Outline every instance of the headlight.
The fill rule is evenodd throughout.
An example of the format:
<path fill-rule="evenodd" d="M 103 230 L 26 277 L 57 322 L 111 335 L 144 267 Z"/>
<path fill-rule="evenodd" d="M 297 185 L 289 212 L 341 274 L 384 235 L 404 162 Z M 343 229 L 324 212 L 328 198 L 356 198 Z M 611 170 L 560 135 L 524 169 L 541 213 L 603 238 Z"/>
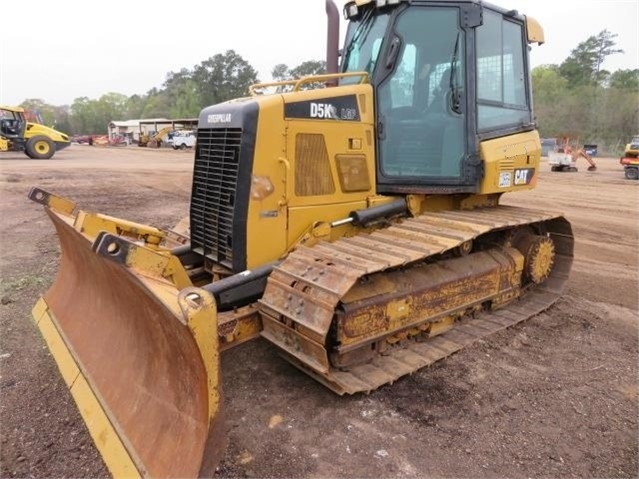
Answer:
<path fill-rule="evenodd" d="M 351 2 L 351 3 L 346 4 L 344 8 L 344 15 L 345 19 L 349 20 L 359 15 L 359 9 L 356 3 L 355 2 Z"/>
<path fill-rule="evenodd" d="M 252 178 L 251 187 L 250 191 L 251 199 L 256 200 L 262 200 L 269 196 L 274 190 L 274 187 L 269 177 L 267 176 L 263 176 L 253 175 Z"/>
<path fill-rule="evenodd" d="M 399 3 L 404 0 L 376 0 L 376 4 L 377 8 L 380 8 L 389 5 L 394 5 L 399 4 Z"/>

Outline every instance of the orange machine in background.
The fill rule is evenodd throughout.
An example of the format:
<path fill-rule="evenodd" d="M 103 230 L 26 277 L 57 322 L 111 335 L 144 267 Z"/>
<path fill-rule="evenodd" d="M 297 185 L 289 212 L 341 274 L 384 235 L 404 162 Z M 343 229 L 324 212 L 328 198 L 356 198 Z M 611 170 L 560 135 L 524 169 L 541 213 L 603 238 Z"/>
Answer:
<path fill-rule="evenodd" d="M 549 153 L 549 163 L 551 167 L 551 171 L 565 171 L 574 172 L 578 171 L 576 165 L 577 159 L 584 158 L 589 164 L 588 171 L 595 171 L 597 168 L 596 164 L 590 155 L 581 147 L 574 148 L 571 144 L 570 136 L 564 136 L 561 140 L 561 146 L 555 151 Z"/>

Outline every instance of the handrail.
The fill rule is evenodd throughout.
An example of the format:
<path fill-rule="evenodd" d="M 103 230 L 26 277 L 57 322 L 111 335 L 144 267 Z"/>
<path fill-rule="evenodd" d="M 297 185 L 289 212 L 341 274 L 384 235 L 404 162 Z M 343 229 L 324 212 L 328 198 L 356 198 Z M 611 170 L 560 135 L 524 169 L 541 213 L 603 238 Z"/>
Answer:
<path fill-rule="evenodd" d="M 298 79 L 287 80 L 283 81 L 259 83 L 250 86 L 249 89 L 250 96 L 255 96 L 259 94 L 255 90 L 269 87 L 280 86 L 293 85 L 292 92 L 299 91 L 303 85 L 311 83 L 322 82 L 326 83 L 331 80 L 354 77 L 360 77 L 359 84 L 367 83 L 369 80 L 369 76 L 368 72 L 348 72 L 346 73 L 335 73 L 305 76 Z"/>

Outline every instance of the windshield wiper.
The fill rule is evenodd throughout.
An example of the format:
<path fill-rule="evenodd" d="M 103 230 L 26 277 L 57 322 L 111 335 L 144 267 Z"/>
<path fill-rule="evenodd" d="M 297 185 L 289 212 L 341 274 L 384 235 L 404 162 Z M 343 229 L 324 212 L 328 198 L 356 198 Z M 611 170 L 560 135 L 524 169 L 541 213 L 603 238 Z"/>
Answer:
<path fill-rule="evenodd" d="M 372 21 L 374 17 L 372 8 L 365 13 L 355 31 L 348 46 L 344 55 L 344 59 L 343 64 L 345 68 L 343 71 L 350 71 L 349 65 L 350 55 L 353 50 L 358 43 L 360 38 L 364 35 L 363 41 L 367 36 L 369 31 L 371 30 L 373 22 Z"/>
<path fill-rule="evenodd" d="M 457 76 L 457 65 L 459 49 L 460 32 L 458 32 L 451 61 L 449 83 L 451 96 L 451 110 L 458 114 L 462 114 L 461 105 L 461 94 L 460 94 Z"/>

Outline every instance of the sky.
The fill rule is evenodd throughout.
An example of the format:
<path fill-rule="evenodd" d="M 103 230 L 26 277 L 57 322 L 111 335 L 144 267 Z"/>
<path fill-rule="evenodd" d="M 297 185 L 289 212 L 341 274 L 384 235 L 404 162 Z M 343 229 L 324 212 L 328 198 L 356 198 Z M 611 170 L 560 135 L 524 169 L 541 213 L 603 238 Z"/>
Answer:
<path fill-rule="evenodd" d="M 193 67 L 212 56 L 233 49 L 255 68 L 261 81 L 270 81 L 273 66 L 282 62 L 292 68 L 307 60 L 326 59 L 326 25 L 325 0 L 192 0 L 143 2 L 116 0 L 108 2 L 79 2 L 75 0 L 33 0 L 27 3 L 15 1 L 3 2 L 3 18 L 23 19 L 4 23 L 0 40 L 0 104 L 17 105 L 26 99 L 36 98 L 53 105 L 71 104 L 78 97 L 97 99 L 105 93 L 116 92 L 126 95 L 143 94 L 154 87 L 161 87 L 168 72 Z M 546 43 L 531 50 L 532 66 L 562 62 L 579 43 L 605 29 L 618 35 L 615 40 L 624 53 L 610 56 L 602 67 L 610 71 L 639 68 L 639 0 L 494 0 L 490 2 L 531 16 L 540 22 L 545 31 Z M 334 0 L 340 13 L 345 0 Z M 342 18 L 340 33 L 343 38 L 346 24 Z"/>

